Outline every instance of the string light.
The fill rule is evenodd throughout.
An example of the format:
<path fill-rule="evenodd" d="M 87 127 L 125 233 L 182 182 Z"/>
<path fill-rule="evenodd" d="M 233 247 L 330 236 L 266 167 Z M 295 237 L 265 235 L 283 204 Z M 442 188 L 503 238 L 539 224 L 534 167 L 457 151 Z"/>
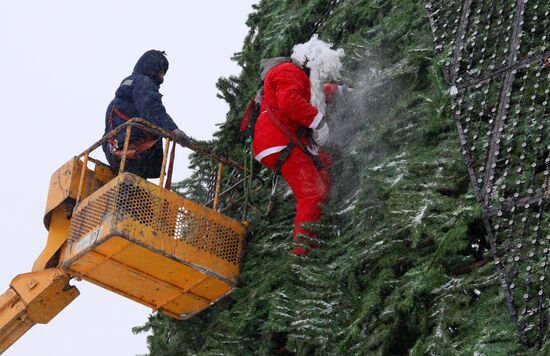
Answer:
<path fill-rule="evenodd" d="M 548 272 L 548 256 L 550 249 L 550 129 L 548 108 L 550 79 L 550 48 L 548 44 L 550 2 L 546 0 L 495 0 L 478 2 L 469 0 L 463 2 L 429 1 L 426 6 L 429 15 L 436 51 L 442 55 L 447 79 L 451 87 L 452 113 L 457 123 L 462 151 L 467 163 L 476 198 L 483 204 L 486 223 L 490 228 L 488 237 L 508 308 L 516 323 L 520 342 L 527 348 L 540 347 L 548 322 L 550 287 L 545 283 Z"/>

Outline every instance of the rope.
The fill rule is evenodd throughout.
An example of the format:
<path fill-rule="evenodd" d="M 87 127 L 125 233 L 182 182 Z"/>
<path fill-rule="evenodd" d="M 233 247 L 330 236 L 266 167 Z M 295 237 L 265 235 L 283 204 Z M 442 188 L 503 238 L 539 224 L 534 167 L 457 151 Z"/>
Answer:
<path fill-rule="evenodd" d="M 243 211 L 243 219 L 246 219 L 247 211 L 249 205 L 253 205 L 251 198 L 252 185 L 253 175 L 253 167 L 252 146 L 252 138 L 246 138 L 245 144 L 243 148 L 243 152 L 244 174 L 243 184 L 244 190 L 244 197 L 245 199 Z"/>

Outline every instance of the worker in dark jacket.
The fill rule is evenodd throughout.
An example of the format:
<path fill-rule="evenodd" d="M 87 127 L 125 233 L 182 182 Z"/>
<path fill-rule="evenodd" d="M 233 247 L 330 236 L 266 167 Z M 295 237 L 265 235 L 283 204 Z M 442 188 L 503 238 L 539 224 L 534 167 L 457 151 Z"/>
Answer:
<path fill-rule="evenodd" d="M 142 55 L 137 62 L 131 75 L 123 79 L 107 109 L 105 121 L 105 134 L 132 118 L 137 117 L 144 119 L 168 131 L 174 132 L 176 139 L 185 141 L 187 137 L 183 131 L 179 130 L 173 120 L 167 113 L 162 103 L 162 96 L 159 92 L 159 87 L 163 82 L 164 76 L 168 69 L 169 64 L 164 52 L 153 50 L 149 50 Z M 132 128 L 130 140 L 130 146 L 125 165 L 125 172 L 129 172 L 145 178 L 156 178 L 160 176 L 163 154 L 162 140 L 148 132 L 136 128 Z M 102 145 L 107 159 L 113 170 L 118 171 L 126 134 L 126 129 L 113 138 Z"/>

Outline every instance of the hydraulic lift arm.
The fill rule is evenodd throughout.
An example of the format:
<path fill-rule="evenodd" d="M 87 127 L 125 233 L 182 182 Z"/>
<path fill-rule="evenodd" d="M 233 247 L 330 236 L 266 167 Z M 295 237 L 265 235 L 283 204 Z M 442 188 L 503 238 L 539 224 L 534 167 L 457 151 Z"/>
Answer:
<path fill-rule="evenodd" d="M 0 296 L 0 355 L 36 323 L 46 324 L 79 295 L 78 289 L 68 284 L 69 276 L 60 269 L 48 269 L 46 270 L 18 275 L 12 281 L 8 290 Z"/>
<path fill-rule="evenodd" d="M 58 268 L 60 251 L 65 244 L 69 235 L 70 223 L 70 216 L 80 185 L 79 174 L 85 172 L 81 190 L 84 196 L 88 196 L 114 176 L 106 165 L 97 165 L 94 171 L 87 169 L 83 170 L 82 162 L 75 157 L 61 167 L 52 175 L 45 212 L 44 223 L 48 231 L 48 239 L 45 247 L 34 263 L 32 272 L 18 275 L 10 282 L 10 287 L 4 294 L 0 295 L 0 355 L 35 324 L 46 324 L 79 295 L 78 288 L 69 285 L 70 276 L 63 270 Z"/>

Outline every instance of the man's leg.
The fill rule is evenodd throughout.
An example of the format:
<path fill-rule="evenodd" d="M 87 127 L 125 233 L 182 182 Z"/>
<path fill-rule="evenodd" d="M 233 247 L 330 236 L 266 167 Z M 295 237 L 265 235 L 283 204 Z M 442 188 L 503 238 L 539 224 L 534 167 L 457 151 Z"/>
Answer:
<path fill-rule="evenodd" d="M 327 199 L 330 182 L 330 176 L 328 172 L 324 172 L 316 167 L 311 157 L 298 148 L 294 148 L 287 160 L 283 165 L 281 169 L 281 174 L 295 195 L 296 201 L 296 213 L 294 231 L 294 241 L 301 241 L 299 235 L 315 237 L 315 235 L 301 226 L 304 223 L 318 222 L 321 215 L 321 209 L 320 204 Z M 263 158 L 262 163 L 268 167 L 273 168 L 280 154 L 274 154 Z M 293 250 L 295 254 L 300 255 L 309 253 L 309 248 L 297 247 Z"/>
<path fill-rule="evenodd" d="M 326 152 L 322 150 L 319 150 L 319 158 L 321 161 L 323 165 L 323 169 L 318 170 L 321 176 L 321 177 L 327 188 L 327 196 L 331 189 L 332 183 L 332 177 L 330 171 L 330 169 L 332 165 L 332 157 Z"/>

